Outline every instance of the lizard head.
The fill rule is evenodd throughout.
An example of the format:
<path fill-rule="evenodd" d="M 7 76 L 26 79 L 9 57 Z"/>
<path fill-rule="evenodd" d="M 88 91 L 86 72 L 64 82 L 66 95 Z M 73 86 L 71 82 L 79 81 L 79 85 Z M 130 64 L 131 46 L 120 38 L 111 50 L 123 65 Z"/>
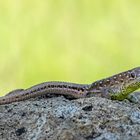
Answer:
<path fill-rule="evenodd" d="M 139 67 L 132 69 L 126 72 L 126 79 L 128 79 L 128 82 L 131 81 L 130 83 L 140 83 L 140 67 Z"/>
<path fill-rule="evenodd" d="M 136 90 L 140 88 L 140 67 L 136 67 L 138 68 L 134 68 L 125 72 L 123 72 L 117 75 L 119 83 L 119 85 L 121 85 L 119 89 L 119 92 L 113 95 L 113 94 L 111 95 L 115 96 L 112 98 L 125 99 L 123 98 L 127 97 L 128 94 L 131 93 Z"/>
<path fill-rule="evenodd" d="M 140 67 L 138 67 L 131 70 L 131 77 L 137 78 L 140 79 Z"/>
<path fill-rule="evenodd" d="M 122 89 L 126 92 L 133 92 L 133 91 L 138 89 L 139 87 L 140 89 L 140 67 L 136 67 L 138 68 L 134 68 L 125 72 L 123 72 L 119 74 L 118 75 L 119 79 L 118 77 L 118 80 L 120 84 L 122 83 Z M 121 81 L 122 79 L 122 82 Z"/>

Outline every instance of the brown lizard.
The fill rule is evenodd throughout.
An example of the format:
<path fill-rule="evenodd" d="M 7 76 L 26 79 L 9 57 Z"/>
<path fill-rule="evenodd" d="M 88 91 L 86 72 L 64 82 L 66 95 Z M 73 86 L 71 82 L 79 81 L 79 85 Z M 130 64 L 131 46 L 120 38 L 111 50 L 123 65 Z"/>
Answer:
<path fill-rule="evenodd" d="M 25 89 L 19 89 L 12 91 L 5 96 L 1 97 L 0 98 L 0 105 L 7 104 L 14 102 L 25 100 L 36 97 L 44 95 L 52 94 L 57 95 L 57 94 L 62 95 L 68 95 L 73 97 L 74 98 L 79 98 L 93 96 L 98 96 L 112 99 L 121 100 L 125 99 L 128 95 L 139 88 L 140 88 L 140 67 L 138 67 L 127 71 L 120 73 L 104 79 L 100 80 L 97 81 L 91 84 L 80 84 L 65 82 L 55 82 L 57 81 L 49 82 L 45 82 L 31 87 L 24 90 Z"/>

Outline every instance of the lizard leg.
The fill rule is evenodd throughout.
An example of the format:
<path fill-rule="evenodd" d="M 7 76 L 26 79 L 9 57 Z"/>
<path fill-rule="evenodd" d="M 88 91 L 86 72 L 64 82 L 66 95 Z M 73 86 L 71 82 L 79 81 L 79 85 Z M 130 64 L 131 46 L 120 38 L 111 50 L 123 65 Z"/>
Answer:
<path fill-rule="evenodd" d="M 140 103 L 140 92 L 138 91 L 136 92 L 134 92 L 128 95 L 127 98 L 130 102 L 135 103 Z"/>

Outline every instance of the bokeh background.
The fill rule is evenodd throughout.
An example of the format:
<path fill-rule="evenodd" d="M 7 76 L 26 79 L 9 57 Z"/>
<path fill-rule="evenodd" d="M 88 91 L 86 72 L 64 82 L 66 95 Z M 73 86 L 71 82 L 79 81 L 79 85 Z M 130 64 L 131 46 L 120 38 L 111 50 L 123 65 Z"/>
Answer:
<path fill-rule="evenodd" d="M 134 67 L 140 66 L 140 0 L 119 0 L 115 1 L 109 0 L 58 0 L 60 1 L 52 0 L 8 0 L 4 1 L 0 0 L 0 88 L 0 95 L 3 95 L 9 91 L 18 88 L 26 88 L 30 86 L 41 82 L 54 80 L 67 81 L 79 83 L 90 83 L 98 79 L 100 79 Z"/>

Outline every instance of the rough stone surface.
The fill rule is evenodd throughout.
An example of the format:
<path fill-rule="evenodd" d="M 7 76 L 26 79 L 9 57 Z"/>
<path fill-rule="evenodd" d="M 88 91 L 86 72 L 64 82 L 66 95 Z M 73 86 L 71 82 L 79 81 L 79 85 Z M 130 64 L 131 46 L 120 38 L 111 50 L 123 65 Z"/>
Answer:
<path fill-rule="evenodd" d="M 140 140 L 140 104 L 132 103 L 126 100 L 124 101 L 113 101 L 103 98 L 95 97 L 72 100 L 65 99 L 64 97 L 55 97 L 51 98 L 40 98 L 32 99 L 20 102 L 13 103 L 8 105 L 0 105 L 0 140 L 61 140 Z"/>

